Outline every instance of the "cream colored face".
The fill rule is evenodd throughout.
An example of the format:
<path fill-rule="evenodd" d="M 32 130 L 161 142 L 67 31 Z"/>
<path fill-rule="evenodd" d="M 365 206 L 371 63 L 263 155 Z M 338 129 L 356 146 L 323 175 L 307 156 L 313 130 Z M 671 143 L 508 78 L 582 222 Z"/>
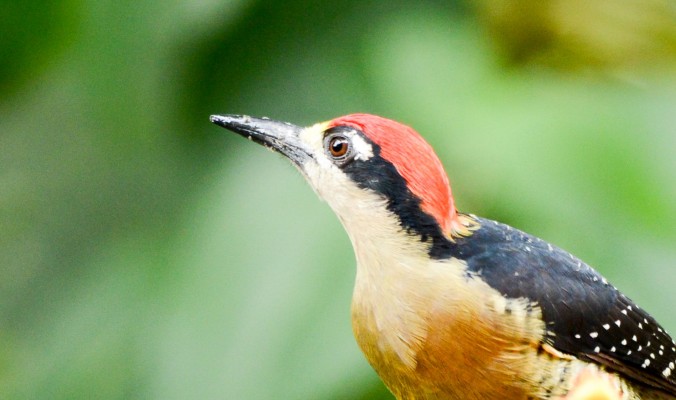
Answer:
<path fill-rule="evenodd" d="M 340 203 L 347 200 L 350 196 L 354 196 L 353 191 L 358 189 L 355 183 L 351 181 L 341 168 L 353 160 L 366 161 L 374 156 L 373 146 L 369 143 L 354 129 L 342 129 L 332 132 L 327 122 L 313 125 L 302 130 L 298 136 L 299 144 L 311 155 L 303 163 L 298 166 L 301 171 L 315 191 L 323 199 L 332 198 L 330 204 L 339 215 Z M 324 196 L 330 192 L 331 196 Z"/>

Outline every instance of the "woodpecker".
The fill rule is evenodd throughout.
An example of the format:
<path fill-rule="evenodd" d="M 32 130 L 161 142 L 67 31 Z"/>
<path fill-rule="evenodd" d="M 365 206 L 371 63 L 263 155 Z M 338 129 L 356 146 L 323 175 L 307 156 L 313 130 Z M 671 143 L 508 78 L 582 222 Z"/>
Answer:
<path fill-rule="evenodd" d="M 330 205 L 349 235 L 356 256 L 357 266 L 351 313 L 354 335 L 365 357 L 397 399 L 676 399 L 676 343 L 656 320 L 580 259 L 545 241 L 504 224 L 457 211 L 444 167 L 429 144 L 414 129 L 392 120 L 368 114 L 351 114 L 305 128 L 283 122 L 240 115 L 211 115 L 212 122 L 286 156 L 298 168 L 318 195 Z"/>

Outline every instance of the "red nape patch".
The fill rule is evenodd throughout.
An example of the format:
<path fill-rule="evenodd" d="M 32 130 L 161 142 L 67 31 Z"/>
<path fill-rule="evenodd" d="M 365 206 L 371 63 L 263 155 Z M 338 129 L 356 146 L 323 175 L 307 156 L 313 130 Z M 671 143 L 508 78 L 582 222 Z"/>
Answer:
<path fill-rule="evenodd" d="M 399 173 L 406 181 L 411 192 L 421 199 L 421 206 L 424 211 L 435 218 L 444 233 L 451 234 L 456 223 L 457 215 L 448 179 L 443 166 L 430 145 L 412 128 L 392 120 L 370 114 L 352 114 L 329 121 L 331 126 L 347 125 L 359 129 L 375 143 L 380 146 L 380 156 L 393 164 Z"/>

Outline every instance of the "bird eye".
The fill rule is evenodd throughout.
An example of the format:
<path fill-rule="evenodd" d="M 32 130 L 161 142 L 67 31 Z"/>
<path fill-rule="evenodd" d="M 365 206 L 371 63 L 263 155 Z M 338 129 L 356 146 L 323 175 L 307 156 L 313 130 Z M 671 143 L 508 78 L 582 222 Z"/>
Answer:
<path fill-rule="evenodd" d="M 349 138 L 341 134 L 330 134 L 324 139 L 325 150 L 328 156 L 339 166 L 344 166 L 351 160 L 354 154 L 352 144 Z"/>
<path fill-rule="evenodd" d="M 331 155 L 335 158 L 341 158 L 346 155 L 349 149 L 349 144 L 346 138 L 342 137 L 334 137 L 329 140 L 329 151 Z"/>

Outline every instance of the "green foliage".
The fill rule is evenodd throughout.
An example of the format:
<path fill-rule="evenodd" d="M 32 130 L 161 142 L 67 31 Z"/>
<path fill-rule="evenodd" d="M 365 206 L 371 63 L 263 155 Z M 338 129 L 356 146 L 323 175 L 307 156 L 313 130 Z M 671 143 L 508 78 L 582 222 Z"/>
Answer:
<path fill-rule="evenodd" d="M 248 113 L 306 124 L 357 111 L 379 113 L 412 125 L 433 143 L 448 170 L 461 209 L 507 222 L 559 244 L 588 261 L 674 332 L 676 317 L 671 307 L 676 279 L 676 156 L 676 81 L 674 8 L 659 1 L 613 5 L 613 13 L 599 5 L 586 14 L 583 2 L 575 2 L 586 19 L 572 18 L 570 9 L 557 3 L 522 1 L 516 9 L 495 1 L 467 4 L 338 1 L 325 4 L 244 0 L 227 2 L 34 2 L 9 2 L 0 21 L 0 284 L 0 398 L 323 399 L 391 399 L 362 357 L 350 333 L 349 306 L 354 269 L 351 246 L 338 221 L 285 161 L 208 123 L 211 113 Z"/>

